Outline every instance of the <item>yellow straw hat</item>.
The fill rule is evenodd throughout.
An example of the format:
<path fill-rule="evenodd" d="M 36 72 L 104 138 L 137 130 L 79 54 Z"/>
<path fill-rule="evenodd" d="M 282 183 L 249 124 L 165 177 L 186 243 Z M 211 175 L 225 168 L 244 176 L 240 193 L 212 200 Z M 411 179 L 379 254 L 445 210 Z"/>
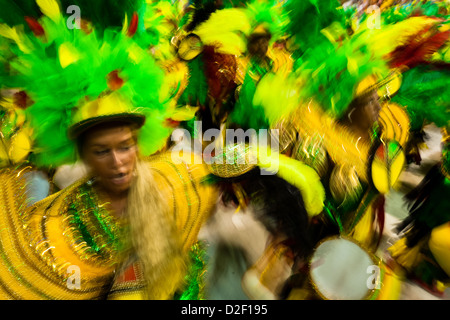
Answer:
<path fill-rule="evenodd" d="M 68 130 L 69 138 L 71 139 L 75 139 L 82 133 L 92 127 L 101 123 L 116 121 L 122 121 L 136 124 L 139 128 L 142 127 L 145 122 L 145 116 L 142 112 L 141 108 L 137 107 L 133 107 L 129 101 L 116 92 L 100 97 L 92 101 L 86 103 L 77 109 L 73 116 L 72 123 Z"/>

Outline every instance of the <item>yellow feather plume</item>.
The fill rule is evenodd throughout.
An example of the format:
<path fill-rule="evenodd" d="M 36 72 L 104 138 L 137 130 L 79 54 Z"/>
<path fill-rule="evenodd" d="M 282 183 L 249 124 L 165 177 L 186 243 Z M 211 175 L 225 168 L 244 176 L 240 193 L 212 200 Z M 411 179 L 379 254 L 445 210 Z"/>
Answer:
<path fill-rule="evenodd" d="M 42 13 L 50 18 L 52 21 L 57 22 L 61 19 L 62 15 L 61 16 L 61 11 L 58 2 L 55 0 L 36 0 L 37 5 L 39 6 Z"/>
<path fill-rule="evenodd" d="M 30 43 L 28 43 L 27 39 L 23 31 L 22 26 L 18 26 L 10 27 L 6 24 L 0 24 L 0 36 L 13 40 L 17 45 L 22 52 L 26 53 L 26 54 L 31 52 Z"/>
<path fill-rule="evenodd" d="M 292 113 L 299 105 L 299 88 L 295 79 L 282 72 L 278 72 L 276 73 L 269 73 L 262 78 L 258 84 L 253 100 L 253 105 L 260 105 L 264 108 L 265 114 L 270 124 L 274 125 L 282 118 Z"/>
<path fill-rule="evenodd" d="M 310 217 L 314 216 L 321 213 L 323 209 L 325 197 L 325 190 L 316 171 L 302 162 L 282 154 L 275 153 L 268 149 L 260 148 L 258 151 L 258 166 L 277 175 L 299 189 L 302 195 L 306 211 Z"/>
<path fill-rule="evenodd" d="M 68 42 L 67 42 L 60 45 L 58 52 L 60 63 L 62 67 L 62 68 L 66 68 L 69 65 L 74 63 L 81 58 L 79 53 L 73 45 Z"/>
<path fill-rule="evenodd" d="M 195 117 L 196 107 L 194 112 L 188 105 L 183 108 L 177 108 L 177 102 L 179 97 L 181 96 L 188 84 L 189 70 L 187 64 L 183 61 L 174 59 L 170 61 L 160 61 L 160 67 L 164 70 L 165 74 L 164 80 L 160 92 L 162 102 L 167 102 L 168 106 L 168 117 L 177 121 L 185 121 L 190 120 Z"/>
<path fill-rule="evenodd" d="M 121 29 L 122 34 L 126 34 L 127 33 L 128 25 L 128 19 L 127 15 L 125 15 L 123 24 L 122 25 L 122 31 Z"/>
<path fill-rule="evenodd" d="M 8 154 L 10 159 L 14 163 L 19 163 L 25 159 L 31 151 L 32 145 L 30 137 L 31 133 L 30 129 L 26 128 L 21 130 L 13 136 Z"/>
<path fill-rule="evenodd" d="M 439 25 L 441 21 L 434 18 L 419 16 L 421 17 L 412 17 L 391 25 L 383 25 L 380 29 L 372 28 L 367 24 L 362 24 L 362 27 L 356 33 L 366 33 L 360 40 L 370 44 L 370 47 L 373 54 L 382 57 L 391 52 L 397 47 L 405 43 L 409 37 L 420 32 L 425 28 L 435 25 Z"/>
<path fill-rule="evenodd" d="M 251 24 L 245 10 L 237 8 L 230 8 L 217 11 L 211 14 L 211 17 L 206 21 L 200 24 L 194 31 L 201 39 L 204 45 L 214 45 L 218 47 L 218 52 L 222 53 L 239 55 L 246 51 L 246 42 L 241 34 L 248 35 L 251 30 Z"/>

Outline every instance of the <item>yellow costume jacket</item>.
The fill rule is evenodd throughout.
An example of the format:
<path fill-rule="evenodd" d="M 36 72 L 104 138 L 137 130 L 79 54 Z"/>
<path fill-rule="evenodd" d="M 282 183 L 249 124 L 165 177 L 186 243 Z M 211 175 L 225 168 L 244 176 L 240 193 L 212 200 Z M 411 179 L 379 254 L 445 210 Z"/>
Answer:
<path fill-rule="evenodd" d="M 25 173 L 31 171 L 31 167 L 21 166 L 17 168 L 4 168 L 0 172 L 0 299 L 25 299 L 29 300 L 46 299 L 100 299 L 107 298 L 112 286 L 116 271 L 120 264 L 122 245 L 121 239 L 125 226 L 108 212 L 103 204 L 99 202 L 88 179 L 84 179 L 32 205 L 27 205 Z M 171 209 L 169 213 L 175 216 L 178 229 L 181 233 L 185 250 L 188 251 L 196 242 L 199 229 L 208 217 L 215 204 L 216 190 L 202 182 L 209 172 L 203 164 L 193 164 L 185 159 L 181 164 L 173 164 L 169 155 L 154 157 L 148 162 Z M 127 296 L 127 290 L 121 290 L 124 298 L 139 298 L 134 289 L 132 296 Z M 121 298 L 119 294 L 113 298 Z"/>

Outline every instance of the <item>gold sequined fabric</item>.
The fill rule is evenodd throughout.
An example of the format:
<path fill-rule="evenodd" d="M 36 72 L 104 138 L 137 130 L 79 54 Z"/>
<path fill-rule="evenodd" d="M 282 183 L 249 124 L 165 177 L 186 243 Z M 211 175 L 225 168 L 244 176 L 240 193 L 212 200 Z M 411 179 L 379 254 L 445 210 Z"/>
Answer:
<path fill-rule="evenodd" d="M 103 259 L 97 254 L 89 251 L 88 245 L 79 238 L 79 231 L 70 220 L 70 214 L 67 209 L 73 199 L 71 195 L 76 195 L 78 189 L 85 181 L 76 184 L 29 207 L 26 206 L 26 198 L 24 173 L 32 168 L 3 169 L 0 174 L 0 225 L 1 254 L 0 265 L 0 299 L 24 299 L 29 300 L 52 299 L 64 299 L 68 300 L 83 299 L 97 299 L 102 297 L 105 287 L 110 281 L 114 267 L 111 259 Z"/>
<path fill-rule="evenodd" d="M 82 180 L 65 189 L 30 206 L 26 206 L 26 181 L 24 174 L 33 168 L 28 167 L 12 169 L 1 169 L 0 177 L 0 299 L 24 299 L 29 300 L 52 299 L 72 300 L 83 299 L 105 299 L 111 287 L 115 270 L 122 258 L 124 230 L 123 222 L 116 219 L 108 213 L 106 204 L 100 202 L 93 192 L 88 179 Z M 199 230 L 208 217 L 216 201 L 217 195 L 214 187 L 204 184 L 204 178 L 210 173 L 203 164 L 195 164 L 187 159 L 175 164 L 169 154 L 152 158 L 149 164 L 161 189 L 172 209 L 170 213 L 175 217 L 178 229 L 181 233 L 186 253 L 196 241 Z M 129 290 L 137 289 L 130 286 Z"/>
<path fill-rule="evenodd" d="M 300 138 L 313 137 L 319 135 L 325 149 L 333 162 L 340 165 L 348 165 L 352 166 L 358 175 L 362 182 L 367 183 L 369 179 L 367 168 L 371 144 L 370 142 L 363 141 L 361 138 L 356 136 L 350 129 L 337 123 L 332 117 L 327 114 L 322 112 L 318 106 L 317 107 L 312 100 L 309 105 L 299 109 L 295 116 L 294 123 L 297 123 L 297 128 Z"/>
<path fill-rule="evenodd" d="M 167 200 L 171 209 L 169 213 L 174 216 L 177 224 L 177 228 L 182 234 L 182 239 L 186 253 L 196 243 L 198 233 L 203 223 L 205 223 L 212 211 L 217 199 L 217 189 L 205 180 L 210 173 L 206 165 L 202 163 L 202 160 L 191 154 L 179 158 L 170 153 L 165 153 L 151 158 L 149 164 L 153 172 L 154 178 L 160 187 L 165 199 Z"/>

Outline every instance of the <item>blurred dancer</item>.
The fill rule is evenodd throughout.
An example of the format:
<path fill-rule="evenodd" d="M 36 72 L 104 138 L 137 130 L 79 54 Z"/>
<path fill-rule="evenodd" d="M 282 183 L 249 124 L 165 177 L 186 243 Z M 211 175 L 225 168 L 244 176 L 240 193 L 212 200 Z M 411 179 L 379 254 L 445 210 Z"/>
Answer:
<path fill-rule="evenodd" d="M 154 61 L 129 34 L 105 28 L 104 38 L 98 38 L 95 34 L 66 28 L 55 1 L 40 5 L 54 6 L 40 9 L 48 14 L 39 20 L 47 32 L 58 30 L 49 41 L 31 41 L 29 50 L 21 51 L 16 58 L 18 72 L 5 79 L 5 84 L 16 83 L 34 98 L 34 103 L 26 110 L 33 130 L 33 146 L 30 161 L 5 168 L 1 172 L 1 224 L 6 227 L 1 230 L 0 296 L 5 299 L 192 299 L 202 298 L 203 248 L 197 244 L 197 233 L 215 205 L 215 188 L 201 183 L 208 170 L 190 154 L 155 154 L 165 146 L 170 130 L 164 125 L 167 108 L 161 102 L 160 90 L 165 76 Z M 54 168 L 73 161 L 81 159 L 88 170 L 86 177 L 28 207 L 26 200 L 27 173 L 34 169 L 28 163 L 39 168 Z M 57 55 L 46 55 L 50 46 Z M 21 73 L 23 64 L 29 72 Z M 29 35 L 21 35 L 22 41 Z"/>
<path fill-rule="evenodd" d="M 212 288 L 212 297 L 229 297 L 232 293 L 237 298 L 265 298 L 276 299 L 284 281 L 290 274 L 292 266 L 302 260 L 311 249 L 307 234 L 309 214 L 322 210 L 323 189 L 314 170 L 293 159 L 272 152 L 273 165 L 279 164 L 279 170 L 265 175 L 262 171 L 271 166 L 258 160 L 249 164 L 247 156 L 251 159 L 257 159 L 259 150 L 245 141 L 217 143 L 215 154 L 204 154 L 212 162 L 207 166 L 212 174 L 211 180 L 220 188 L 220 211 L 208 223 L 203 234 L 212 244 L 210 254 L 209 284 Z M 252 1 L 244 5 L 240 4 L 230 8 L 228 3 L 195 1 L 191 15 L 192 19 L 185 29 L 187 34 L 185 38 L 181 37 L 178 54 L 187 60 L 191 75 L 188 85 L 179 102 L 199 105 L 199 118 L 202 122 L 202 131 L 214 128 L 225 138 L 227 130 L 269 129 L 259 113 L 252 113 L 251 105 L 252 91 L 264 75 L 270 72 L 289 73 L 291 60 L 282 41 L 278 43 L 283 18 L 281 14 L 282 6 L 270 1 Z M 258 284 L 260 273 L 266 268 L 268 263 L 272 266 L 278 254 L 284 254 L 287 258 L 280 266 L 286 273 L 269 273 L 263 285 Z M 227 151 L 231 151 L 234 163 L 228 163 Z M 182 44 L 194 40 L 197 45 L 189 47 Z M 270 140 L 258 142 L 270 149 Z M 241 286 L 242 279 L 242 289 L 229 288 L 230 283 Z M 236 271 L 235 277 L 230 277 L 231 269 Z"/>
<path fill-rule="evenodd" d="M 442 158 L 440 162 L 432 167 L 418 186 L 408 193 L 405 197 L 408 203 L 409 215 L 397 226 L 396 230 L 401 238 L 388 249 L 393 259 L 393 266 L 400 266 L 399 273 L 404 273 L 406 277 L 415 281 L 428 291 L 437 296 L 442 296 L 450 281 L 449 244 L 450 226 L 449 221 L 450 203 L 447 196 L 450 190 L 449 177 L 449 139 L 447 131 L 443 129 Z"/>

